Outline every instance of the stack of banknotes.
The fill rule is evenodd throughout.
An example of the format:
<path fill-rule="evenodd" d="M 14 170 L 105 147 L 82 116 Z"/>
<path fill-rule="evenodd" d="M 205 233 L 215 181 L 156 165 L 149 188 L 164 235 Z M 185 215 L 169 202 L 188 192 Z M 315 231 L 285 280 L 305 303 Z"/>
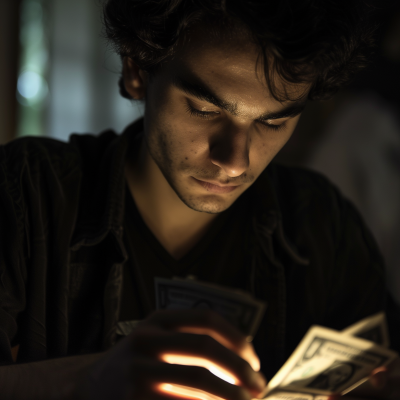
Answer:
<path fill-rule="evenodd" d="M 350 392 L 354 395 L 373 394 L 374 390 L 368 383 L 368 377 L 374 369 L 388 364 L 398 357 L 397 353 L 389 349 L 389 336 L 384 313 L 379 313 L 363 320 L 340 332 L 321 326 L 312 326 L 287 361 L 268 384 L 263 395 L 264 400 L 320 400 L 333 393 L 344 395 Z M 179 278 L 167 279 L 155 277 L 156 309 L 211 309 L 224 317 L 251 339 L 256 333 L 267 306 L 264 302 L 259 301 L 246 292 L 231 289 L 199 281 L 192 276 L 185 279 Z M 379 398 L 378 391 L 375 396 Z"/>

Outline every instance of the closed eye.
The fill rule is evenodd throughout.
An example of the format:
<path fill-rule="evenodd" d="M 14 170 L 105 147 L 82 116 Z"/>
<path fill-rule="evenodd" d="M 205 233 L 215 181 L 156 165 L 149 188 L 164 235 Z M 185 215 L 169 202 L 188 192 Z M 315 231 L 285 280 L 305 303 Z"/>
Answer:
<path fill-rule="evenodd" d="M 192 116 L 198 117 L 209 120 L 213 118 L 214 116 L 219 115 L 219 112 L 211 112 L 201 111 L 192 107 L 188 102 L 187 104 L 187 111 L 191 117 Z M 269 124 L 263 121 L 256 121 L 263 125 L 275 131 L 277 131 L 281 130 L 285 127 L 286 123 L 286 122 L 283 123 L 279 125 Z"/>

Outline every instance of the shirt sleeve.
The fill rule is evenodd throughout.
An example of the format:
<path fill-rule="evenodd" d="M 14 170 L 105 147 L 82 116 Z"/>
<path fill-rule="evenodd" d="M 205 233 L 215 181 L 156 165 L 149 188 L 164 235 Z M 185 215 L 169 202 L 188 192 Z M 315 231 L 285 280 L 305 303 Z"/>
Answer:
<path fill-rule="evenodd" d="M 18 177 L 22 169 L 20 161 L 9 160 L 9 155 L 6 151 L 6 146 L 0 146 L 0 365 L 5 365 L 13 363 L 11 348 L 18 344 L 17 334 L 18 330 L 16 320 L 18 315 L 25 307 L 25 286 L 23 274 L 26 251 L 24 251 L 24 232 L 26 228 L 24 221 L 24 207 L 22 198 L 21 187 Z"/>

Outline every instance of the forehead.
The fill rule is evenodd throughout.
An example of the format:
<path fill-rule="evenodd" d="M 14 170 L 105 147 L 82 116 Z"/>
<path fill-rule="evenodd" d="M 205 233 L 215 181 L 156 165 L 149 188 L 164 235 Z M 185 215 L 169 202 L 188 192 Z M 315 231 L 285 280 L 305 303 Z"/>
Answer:
<path fill-rule="evenodd" d="M 173 69 L 182 72 L 189 71 L 195 75 L 200 75 L 201 77 L 224 82 L 228 84 L 234 82 L 239 83 L 244 80 L 248 81 L 256 79 L 255 70 L 258 53 L 256 46 L 242 38 L 235 38 L 225 35 L 218 37 L 203 26 L 198 26 L 188 32 L 184 43 L 178 47 L 176 56 L 173 62 Z"/>
<path fill-rule="evenodd" d="M 198 25 L 190 30 L 183 41 L 179 43 L 175 57 L 168 65 L 169 75 L 196 76 L 216 89 L 220 88 L 220 95 L 231 91 L 252 97 L 262 98 L 279 103 L 271 96 L 266 79 L 259 46 L 254 43 L 249 35 L 241 28 L 236 32 L 232 30 L 226 33 L 216 34 L 205 25 Z M 271 76 L 278 91 L 286 91 L 290 97 L 296 98 L 309 91 L 309 85 L 299 84 L 289 84 L 276 74 L 272 74 Z"/>

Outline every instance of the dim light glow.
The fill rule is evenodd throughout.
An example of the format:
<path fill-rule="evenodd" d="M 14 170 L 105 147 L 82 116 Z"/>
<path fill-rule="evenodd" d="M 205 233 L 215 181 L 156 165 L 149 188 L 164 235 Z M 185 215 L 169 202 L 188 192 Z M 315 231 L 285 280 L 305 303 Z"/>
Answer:
<path fill-rule="evenodd" d="M 231 350 L 237 352 L 232 346 L 230 342 L 217 332 L 211 330 L 206 328 L 196 327 L 180 327 L 176 329 L 181 332 L 192 333 L 197 334 L 208 335 L 212 337 L 221 344 Z M 237 354 L 248 362 L 254 371 L 260 371 L 260 362 L 253 348 L 248 346 Z"/>
<path fill-rule="evenodd" d="M 165 393 L 170 393 L 176 396 L 192 400 L 225 400 L 220 397 L 216 396 L 204 391 L 181 385 L 163 383 L 158 385 L 158 390 Z"/>
<path fill-rule="evenodd" d="M 176 364 L 192 366 L 198 366 L 203 367 L 207 369 L 212 373 L 218 377 L 229 383 L 234 384 L 239 384 L 238 379 L 232 374 L 223 368 L 211 361 L 200 357 L 187 356 L 183 355 L 165 354 L 161 356 L 162 361 L 172 364 Z"/>

